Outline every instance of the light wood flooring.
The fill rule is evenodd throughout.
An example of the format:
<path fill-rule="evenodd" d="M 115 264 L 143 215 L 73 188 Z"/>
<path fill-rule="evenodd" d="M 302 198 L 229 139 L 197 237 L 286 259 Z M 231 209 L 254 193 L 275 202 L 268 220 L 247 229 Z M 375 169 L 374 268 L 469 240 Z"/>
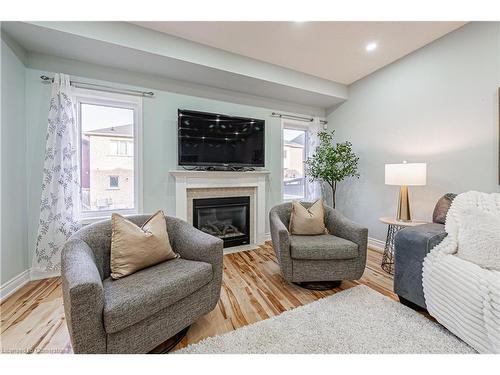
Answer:
<path fill-rule="evenodd" d="M 377 291 L 393 299 L 397 298 L 392 292 L 393 278 L 380 268 L 382 254 L 370 249 L 368 253 L 367 266 L 362 278 L 358 281 L 343 281 L 339 288 L 326 291 L 311 291 L 286 282 L 280 275 L 278 264 L 270 243 L 254 250 L 224 255 L 224 272 L 222 284 L 221 297 L 216 308 L 193 324 L 185 338 L 175 348 L 180 348 L 207 337 L 231 331 L 246 325 L 278 315 L 283 312 L 350 288 L 360 284 L 364 284 Z M 4 353 L 71 353 L 72 349 L 65 321 L 62 300 L 61 279 L 58 277 L 30 282 L 1 303 L 1 328 L 0 332 L 1 348 Z"/>

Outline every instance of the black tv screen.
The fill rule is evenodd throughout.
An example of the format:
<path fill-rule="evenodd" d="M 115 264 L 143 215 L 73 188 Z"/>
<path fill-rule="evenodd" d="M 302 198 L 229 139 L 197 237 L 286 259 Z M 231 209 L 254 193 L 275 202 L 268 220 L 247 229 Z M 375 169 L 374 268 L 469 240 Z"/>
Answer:
<path fill-rule="evenodd" d="M 178 109 L 178 158 L 179 165 L 190 166 L 226 166 L 249 167 L 264 167 L 264 133 L 265 121 L 256 119 L 236 117 L 210 113 Z"/>

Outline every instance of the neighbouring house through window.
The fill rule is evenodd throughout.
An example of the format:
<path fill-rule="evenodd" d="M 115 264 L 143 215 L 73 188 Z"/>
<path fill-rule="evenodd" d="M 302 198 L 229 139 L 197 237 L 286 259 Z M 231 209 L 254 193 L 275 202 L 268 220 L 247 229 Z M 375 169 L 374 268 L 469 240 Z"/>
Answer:
<path fill-rule="evenodd" d="M 141 114 L 141 98 L 119 94 L 105 94 L 88 90 L 78 90 L 76 94 L 77 116 L 80 135 L 81 203 L 81 214 L 82 218 L 110 216 L 111 212 L 137 213 L 139 209 L 138 192 L 139 183 L 138 178 L 138 139 Z"/>
<path fill-rule="evenodd" d="M 306 198 L 306 180 L 304 163 L 306 155 L 306 145 L 307 129 L 303 126 L 292 123 L 283 123 L 283 169 L 282 173 L 283 179 L 283 200 L 302 200 Z"/>

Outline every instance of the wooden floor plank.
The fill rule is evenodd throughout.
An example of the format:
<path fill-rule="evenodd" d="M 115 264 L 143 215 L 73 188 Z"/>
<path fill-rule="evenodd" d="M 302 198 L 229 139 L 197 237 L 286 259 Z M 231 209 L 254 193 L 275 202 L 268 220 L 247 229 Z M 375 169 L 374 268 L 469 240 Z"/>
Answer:
<path fill-rule="evenodd" d="M 382 253 L 369 249 L 367 259 L 367 266 L 362 278 L 357 281 L 345 281 L 337 288 L 325 291 L 311 291 L 285 281 L 280 273 L 279 266 L 271 245 L 267 243 L 258 249 L 224 255 L 224 272 L 220 299 L 215 309 L 192 325 L 185 338 L 177 345 L 177 349 L 199 341 L 204 338 L 229 332 L 246 325 L 278 315 L 285 311 L 304 305 L 360 284 L 363 284 L 391 298 L 396 299 L 396 295 L 392 292 L 393 278 L 380 268 Z M 51 278 L 30 282 L 1 303 L 1 320 L 0 335 L 2 352 L 35 353 L 72 353 L 62 301 L 61 278 Z"/>

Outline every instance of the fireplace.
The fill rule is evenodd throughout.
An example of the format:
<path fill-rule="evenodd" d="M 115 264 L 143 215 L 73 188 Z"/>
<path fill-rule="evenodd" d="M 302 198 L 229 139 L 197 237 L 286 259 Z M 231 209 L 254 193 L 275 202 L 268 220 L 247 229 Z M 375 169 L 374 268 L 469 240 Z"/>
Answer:
<path fill-rule="evenodd" d="M 193 199 L 193 225 L 204 232 L 220 238 L 224 241 L 224 247 L 231 247 L 250 243 L 250 197 L 246 196 L 240 197 L 229 197 L 217 198 Z"/>

